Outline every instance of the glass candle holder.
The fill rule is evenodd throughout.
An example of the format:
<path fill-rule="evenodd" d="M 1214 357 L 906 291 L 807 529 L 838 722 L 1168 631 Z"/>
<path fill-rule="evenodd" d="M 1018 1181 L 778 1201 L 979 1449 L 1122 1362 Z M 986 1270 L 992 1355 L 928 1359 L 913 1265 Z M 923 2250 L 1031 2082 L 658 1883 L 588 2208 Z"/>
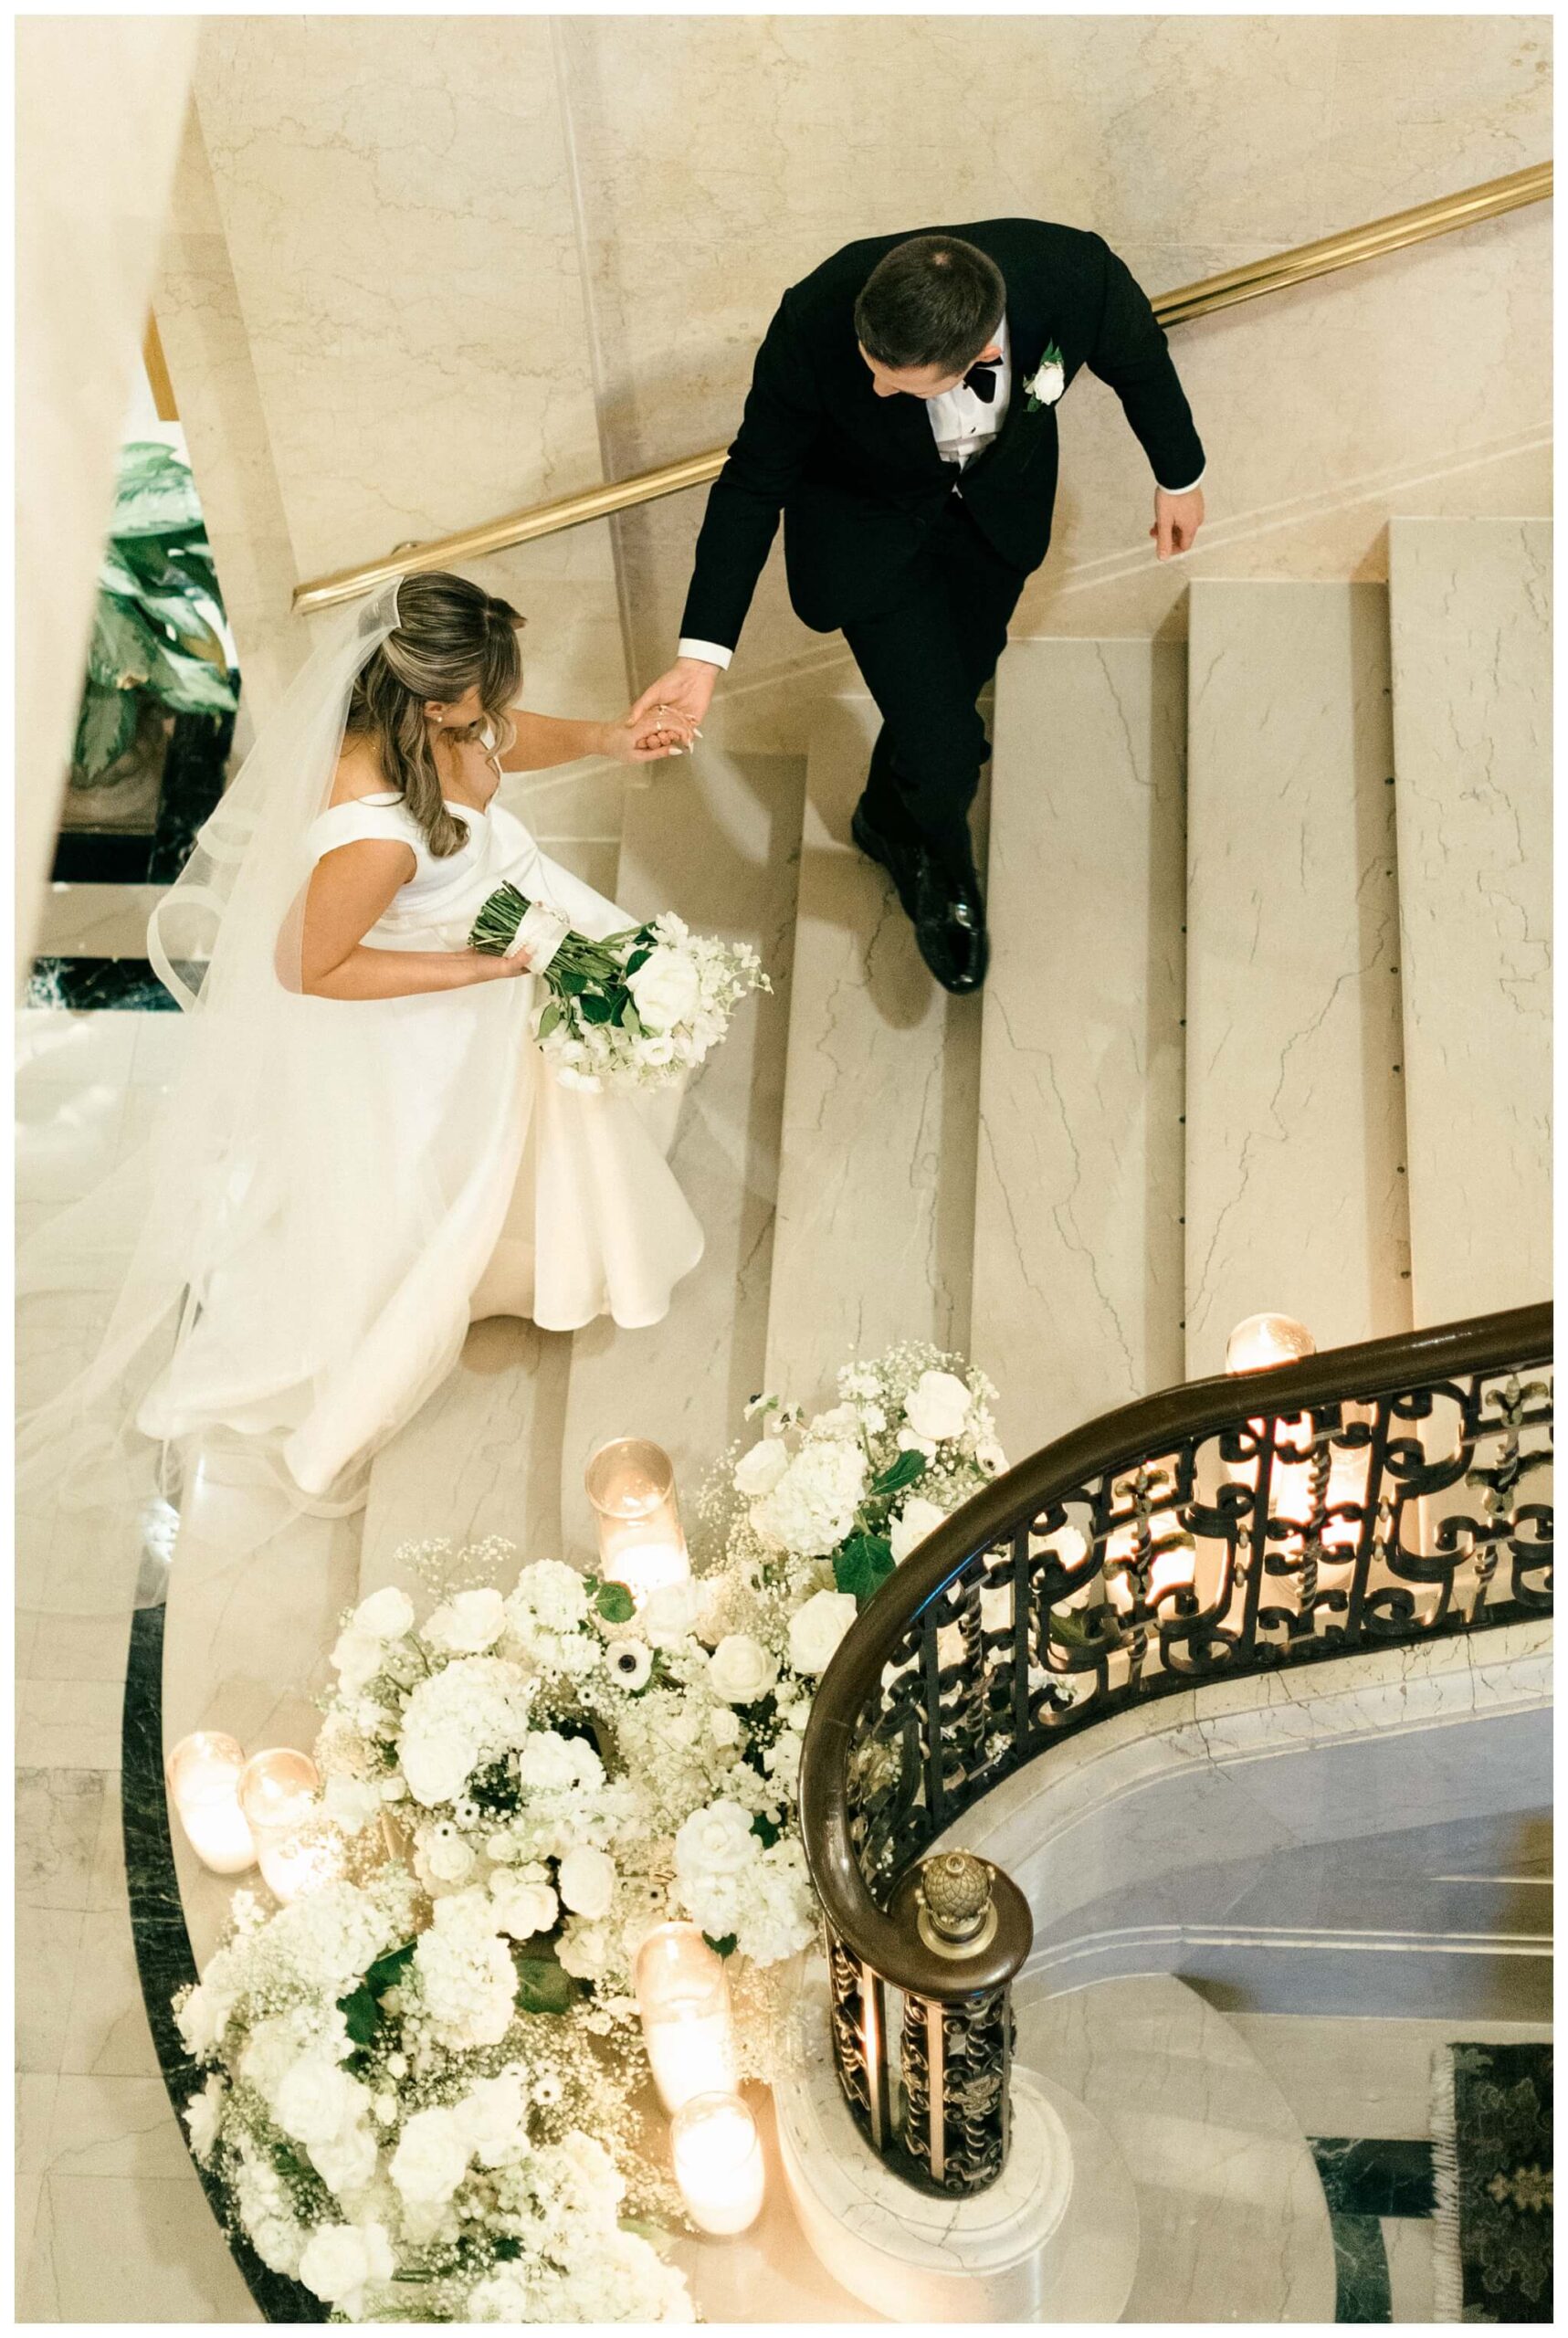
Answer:
<path fill-rule="evenodd" d="M 342 1878 L 346 1871 L 347 1846 L 342 1832 L 320 1808 L 300 1824 L 263 1841 L 258 1859 L 264 1881 L 281 1904 L 286 1905 Z"/>
<path fill-rule="evenodd" d="M 1299 1321 L 1279 1313 L 1264 1311 L 1247 1318 L 1237 1325 L 1227 1339 L 1225 1365 L 1227 1373 L 1239 1374 L 1268 1369 L 1297 1362 L 1316 1353 L 1315 1341 L 1310 1330 Z"/>
<path fill-rule="evenodd" d="M 247 1760 L 237 1740 L 221 1732 L 199 1732 L 184 1738 L 171 1752 L 164 1768 L 169 1802 L 194 1852 L 212 1872 L 236 1874 L 256 1864 L 257 1852 L 252 1831 L 241 1806 L 239 1788 Z"/>
<path fill-rule="evenodd" d="M 319 1800 L 320 1775 L 310 1757 L 292 1748 L 270 1748 L 257 1754 L 245 1767 L 239 1788 L 240 1806 L 254 1837 L 264 1881 L 285 1904 L 299 1895 L 321 1861 L 307 1855 L 307 1846 L 319 1833 L 323 1820 Z"/>
<path fill-rule="evenodd" d="M 695 1924 L 672 1921 L 655 1927 L 643 1941 L 636 1961 L 636 1985 L 644 2038 L 658 2091 L 666 2112 L 673 2114 L 695 2096 L 732 2094 L 738 2077 L 730 1991 L 723 1964 Z"/>
<path fill-rule="evenodd" d="M 689 1578 L 690 1565 L 679 1512 L 672 1462 L 662 1449 L 648 1440 L 626 1438 L 608 1443 L 592 1457 L 584 1481 L 595 1514 L 602 1574 L 625 1585 L 639 1609 L 651 1591 Z"/>
<path fill-rule="evenodd" d="M 692 2098 L 675 2114 L 671 2130 L 674 2169 L 682 2197 L 694 2223 L 704 2232 L 718 2236 L 739 2235 L 755 2222 L 764 2197 L 764 2171 L 760 2135 L 749 2108 L 738 2093 L 706 2093 Z"/>

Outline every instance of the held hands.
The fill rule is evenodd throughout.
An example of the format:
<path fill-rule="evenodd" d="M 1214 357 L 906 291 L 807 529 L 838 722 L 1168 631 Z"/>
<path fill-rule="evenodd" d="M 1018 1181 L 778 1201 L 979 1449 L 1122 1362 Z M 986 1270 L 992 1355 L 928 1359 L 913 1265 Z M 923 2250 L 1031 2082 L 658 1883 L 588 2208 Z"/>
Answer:
<path fill-rule="evenodd" d="M 668 727 L 680 726 L 682 742 L 700 735 L 700 727 L 711 700 L 721 669 L 706 660 L 682 657 L 635 702 L 628 718 L 633 723 L 656 721 Z"/>
<path fill-rule="evenodd" d="M 601 753 L 618 762 L 640 764 L 689 752 L 697 732 L 695 724 L 673 705 L 654 704 L 645 707 L 641 700 L 623 719 L 604 725 Z"/>
<path fill-rule="evenodd" d="M 1190 551 L 1205 517 L 1205 504 L 1201 489 L 1195 487 L 1183 493 L 1173 493 L 1156 486 L 1154 503 L 1154 524 L 1148 532 L 1156 543 L 1157 556 L 1162 561 Z"/>

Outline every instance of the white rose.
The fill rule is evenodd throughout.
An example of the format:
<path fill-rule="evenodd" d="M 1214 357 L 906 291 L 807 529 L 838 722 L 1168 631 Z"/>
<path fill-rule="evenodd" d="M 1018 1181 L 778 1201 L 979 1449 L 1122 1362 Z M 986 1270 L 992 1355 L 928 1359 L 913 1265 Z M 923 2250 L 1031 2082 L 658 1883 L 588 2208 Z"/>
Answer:
<path fill-rule="evenodd" d="M 564 1062 L 557 1062 L 554 1068 L 554 1076 L 558 1084 L 568 1090 L 590 1093 L 602 1093 L 603 1083 L 597 1076 L 579 1071 Z"/>
<path fill-rule="evenodd" d="M 653 1659 L 651 1650 L 642 1640 L 632 1638 L 622 1638 L 610 1640 L 605 1651 L 605 1669 L 617 1685 L 633 1691 L 639 1690 L 647 1682 L 650 1675 Z"/>
<path fill-rule="evenodd" d="M 377 2163 L 377 2147 L 374 2134 L 364 2124 L 356 2124 L 334 2139 L 310 2146 L 310 2159 L 329 2188 L 340 2197 L 363 2188 L 374 2175 Z"/>
<path fill-rule="evenodd" d="M 191 2148 L 197 2160 L 205 2163 L 217 2141 L 227 2089 L 226 2081 L 216 2074 L 208 2077 L 204 2092 L 186 2104 L 183 2114 L 189 2132 Z"/>
<path fill-rule="evenodd" d="M 354 1611 L 350 1628 L 369 1638 L 384 1640 L 400 1637 L 409 1630 L 415 1620 L 415 1607 L 408 1595 L 399 1587 L 388 1585 L 370 1596 Z"/>
<path fill-rule="evenodd" d="M 324 1806 L 329 1816 L 343 1833 L 351 1836 L 359 1833 L 379 1815 L 383 1806 L 382 1787 L 376 1783 L 342 1775 L 331 1775 L 326 1781 L 323 1792 Z"/>
<path fill-rule="evenodd" d="M 424 1841 L 422 1848 L 426 1864 L 434 1879 L 442 1883 L 458 1885 L 468 1880 L 476 1864 L 476 1854 L 459 1834 L 438 1827 Z"/>
<path fill-rule="evenodd" d="M 405 2203 L 437 2206 L 449 2198 L 465 2175 L 470 2153 L 469 2141 L 455 2108 L 438 2106 L 415 2112 L 406 2122 L 388 2169 L 393 2182 Z"/>
<path fill-rule="evenodd" d="M 341 2068 L 316 2056 L 303 2057 L 281 2079 L 273 2108 L 279 2126 L 289 2137 L 309 2146 L 332 2141 L 359 2118 L 368 2101 L 367 2091 Z"/>
<path fill-rule="evenodd" d="M 710 1876 L 739 1873 L 761 1855 L 761 1842 L 752 1829 L 752 1815 L 734 1801 L 720 1800 L 691 1815 L 675 1836 L 676 1870 L 683 1881 L 694 1881 Z"/>
<path fill-rule="evenodd" d="M 742 1725 L 736 1714 L 729 1705 L 720 1704 L 711 1709 L 709 1718 L 710 1732 L 715 1743 L 722 1748 L 731 1746 L 739 1742 L 742 1732 Z"/>
<path fill-rule="evenodd" d="M 386 1646 L 381 1638 L 360 1632 L 353 1625 L 340 1635 L 331 1651 L 331 1661 L 339 1674 L 342 1688 L 352 1694 L 365 1687 L 382 1669 L 386 1659 Z"/>
<path fill-rule="evenodd" d="M 690 1017 L 700 1002 L 700 981 L 692 961 L 679 950 L 662 946 L 656 947 L 627 984 L 639 1019 L 648 1031 L 666 1031 Z"/>
<path fill-rule="evenodd" d="M 522 2071 L 511 2067 L 492 2079 L 477 2081 L 457 2109 L 474 2153 L 483 2166 L 494 2166 L 527 2149 L 528 2097 Z"/>
<path fill-rule="evenodd" d="M 503 1871 L 491 1875 L 489 1890 L 496 1904 L 496 1920 L 501 1930 L 516 1940 L 524 1940 L 552 1930 L 560 1912 L 556 1892 L 547 1884 L 526 1880 L 513 1873 Z"/>
<path fill-rule="evenodd" d="M 689 1578 L 658 1586 L 647 1596 L 638 1619 L 645 1639 L 654 1648 L 675 1647 L 694 1632 L 700 1610 L 700 1596 L 696 1585 Z"/>
<path fill-rule="evenodd" d="M 900 1563 L 931 1532 L 943 1522 L 947 1514 L 940 1506 L 925 1499 L 911 1495 L 900 1512 L 889 1521 L 889 1532 L 894 1562 Z"/>
<path fill-rule="evenodd" d="M 569 1926 L 563 1935 L 557 1953 L 563 1970 L 574 1977 L 595 1982 L 605 1972 L 612 1943 L 607 1927 L 602 1923 L 584 1922 Z"/>
<path fill-rule="evenodd" d="M 971 1393 L 963 1382 L 950 1373 L 930 1370 L 922 1373 L 904 1408 L 906 1420 L 918 1437 L 938 1442 L 959 1438 L 968 1421 L 972 1405 Z"/>
<path fill-rule="evenodd" d="M 474 1748 L 456 1731 L 442 1731 L 425 1735 L 405 1734 L 399 1751 L 407 1786 L 418 1802 L 429 1809 L 456 1800 L 467 1784 L 474 1764 Z"/>
<path fill-rule="evenodd" d="M 616 1880 L 616 1870 L 613 1860 L 603 1851 L 581 1846 L 573 1849 L 559 1862 L 560 1896 L 568 1909 L 594 1922 L 603 1918 L 609 1911 Z"/>
<path fill-rule="evenodd" d="M 810 1675 L 823 1671 L 855 1620 L 858 1604 L 852 1596 L 826 1590 L 817 1592 L 796 1611 L 790 1623 L 788 1639 L 789 1661 L 795 1671 Z"/>
<path fill-rule="evenodd" d="M 457 1593 L 437 1609 L 424 1626 L 421 1637 L 430 1645 L 457 1655 L 484 1654 L 500 1638 L 506 1623 L 505 1603 L 500 1591 L 492 1587 L 480 1587 Z"/>
<path fill-rule="evenodd" d="M 749 1705 L 758 1702 L 771 1692 L 778 1677 L 778 1661 L 755 1639 L 747 1634 L 731 1634 L 722 1638 L 709 1662 L 708 1679 L 714 1694 L 731 1705 Z"/>
<path fill-rule="evenodd" d="M 395 2262 L 384 2228 L 377 2225 L 362 2227 L 343 2224 L 318 2227 L 300 2255 L 299 2272 L 300 2280 L 318 2297 L 331 2304 L 345 2304 L 372 2279 L 388 2279 Z"/>
<path fill-rule="evenodd" d="M 1026 382 L 1026 390 L 1041 404 L 1050 406 L 1059 400 L 1065 389 L 1065 367 L 1060 362 L 1047 362 L 1041 364 L 1033 377 Z"/>
<path fill-rule="evenodd" d="M 735 1466 L 733 1482 L 738 1491 L 748 1498 L 758 1498 L 772 1490 L 788 1467 L 789 1455 L 781 1438 L 764 1437 L 747 1452 Z"/>

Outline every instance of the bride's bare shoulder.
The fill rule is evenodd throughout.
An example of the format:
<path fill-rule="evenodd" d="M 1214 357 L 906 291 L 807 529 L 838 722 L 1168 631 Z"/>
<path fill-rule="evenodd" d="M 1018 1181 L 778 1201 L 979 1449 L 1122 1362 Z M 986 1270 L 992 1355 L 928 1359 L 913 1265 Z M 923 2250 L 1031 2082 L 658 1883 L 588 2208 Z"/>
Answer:
<path fill-rule="evenodd" d="M 345 741 L 338 760 L 329 804 L 334 806 L 368 795 L 386 794 L 387 783 L 372 741 L 362 737 L 351 737 Z"/>

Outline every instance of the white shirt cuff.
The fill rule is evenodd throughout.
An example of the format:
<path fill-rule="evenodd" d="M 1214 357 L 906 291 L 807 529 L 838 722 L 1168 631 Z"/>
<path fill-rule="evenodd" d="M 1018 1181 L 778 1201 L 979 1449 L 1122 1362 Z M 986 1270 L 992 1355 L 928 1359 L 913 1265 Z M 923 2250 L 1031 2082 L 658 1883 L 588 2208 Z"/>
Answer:
<path fill-rule="evenodd" d="M 729 667 L 733 654 L 731 648 L 703 640 L 691 638 L 681 638 L 678 644 L 678 656 L 706 661 L 725 671 Z"/>
<path fill-rule="evenodd" d="M 1181 494 L 1192 491 L 1200 485 L 1206 473 L 1206 464 L 1194 480 L 1184 487 L 1165 487 L 1162 484 L 1162 491 L 1173 494 Z"/>

